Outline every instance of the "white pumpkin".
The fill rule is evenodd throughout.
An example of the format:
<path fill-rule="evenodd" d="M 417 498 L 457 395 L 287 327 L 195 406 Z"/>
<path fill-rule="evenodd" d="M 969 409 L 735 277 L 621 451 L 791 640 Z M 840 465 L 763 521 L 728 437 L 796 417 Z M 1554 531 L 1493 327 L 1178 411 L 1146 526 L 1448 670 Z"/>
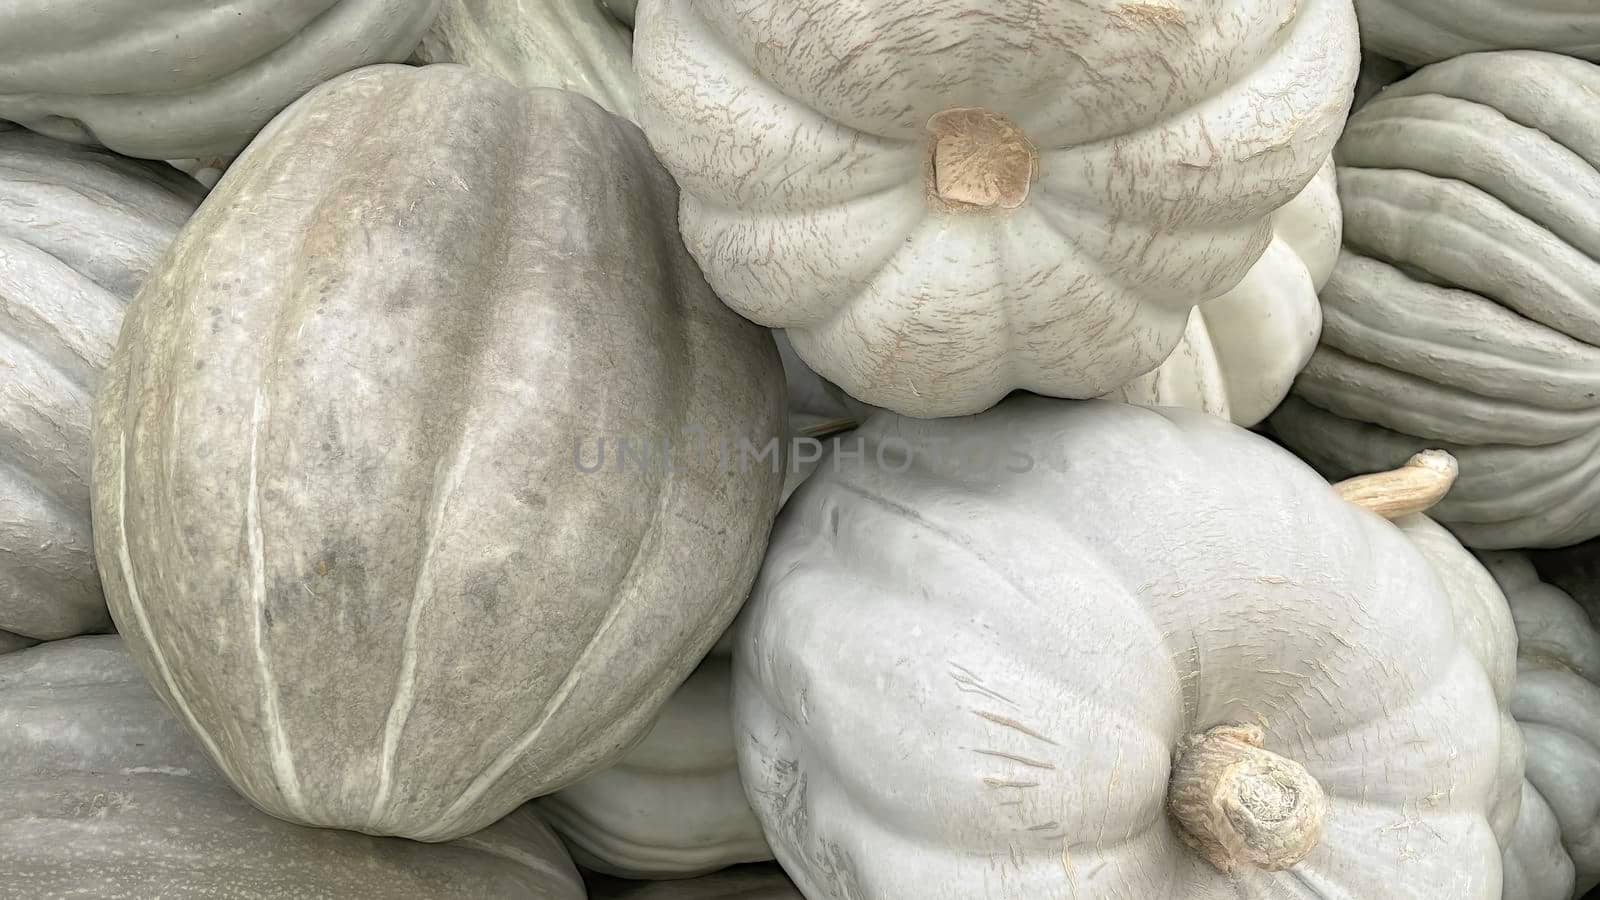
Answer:
<path fill-rule="evenodd" d="M 1330 276 L 1340 247 L 1342 223 L 1331 157 L 1301 194 L 1272 215 L 1273 239 L 1264 255 L 1236 287 L 1192 310 L 1182 341 L 1163 364 L 1108 396 L 1142 405 L 1169 405 L 1201 410 L 1247 427 L 1259 423 L 1281 402 L 1316 347 L 1322 320 L 1317 294 Z"/>
<path fill-rule="evenodd" d="M 797 351 L 816 371 L 864 402 L 923 417 L 980 412 L 1017 387 L 1064 398 L 1101 396 L 1162 363 L 1181 339 L 1192 308 L 1235 287 L 1271 242 L 1269 216 L 1308 184 L 1332 148 L 1350 103 L 1359 58 L 1350 0 L 1172 0 L 1130 5 L 1112 0 L 992 0 L 988 3 L 866 0 L 645 0 L 639 10 L 635 49 L 642 127 L 681 186 L 682 235 L 721 298 L 749 319 L 786 330 Z"/>
<path fill-rule="evenodd" d="M 535 803 L 544 816 L 566 840 L 576 860 L 588 869 L 626 878 L 683 878 L 711 872 L 734 864 L 770 860 L 772 856 L 755 815 L 746 801 L 738 773 L 731 717 L 731 648 L 724 644 L 711 654 L 670 699 L 648 733 L 619 763 Z"/>
<path fill-rule="evenodd" d="M 1182 410 L 1016 398 L 977 418 L 925 421 L 877 415 L 857 431 L 867 439 L 864 460 L 818 471 L 780 515 L 758 585 L 735 630 L 735 723 L 745 787 L 779 860 L 807 897 L 937 900 L 1098 897 L 1500 898 L 1502 872 L 1492 818 L 1500 797 L 1502 735 L 1495 691 L 1430 565 L 1397 529 L 1344 501 L 1286 451 L 1216 418 Z M 1227 786 L 1224 776 L 1237 761 L 1267 777 Z"/>
<path fill-rule="evenodd" d="M 1529 820 L 1544 823 L 1546 853 L 1553 858 L 1542 868 L 1545 879 L 1566 886 L 1570 897 L 1600 884 L 1600 635 L 1592 614 L 1559 587 L 1545 582 L 1525 554 L 1510 552 L 1484 553 L 1484 561 L 1503 587 L 1518 632 L 1518 672 L 1511 710 L 1522 728 L 1526 745 Z"/>
<path fill-rule="evenodd" d="M 462 63 L 498 76 L 526 88 L 548 87 L 574 91 L 592 99 L 608 111 L 635 120 L 636 80 L 631 69 L 631 32 L 602 8 L 597 0 L 444 0 L 440 13 L 415 53 L 418 61 L 425 63 Z"/>

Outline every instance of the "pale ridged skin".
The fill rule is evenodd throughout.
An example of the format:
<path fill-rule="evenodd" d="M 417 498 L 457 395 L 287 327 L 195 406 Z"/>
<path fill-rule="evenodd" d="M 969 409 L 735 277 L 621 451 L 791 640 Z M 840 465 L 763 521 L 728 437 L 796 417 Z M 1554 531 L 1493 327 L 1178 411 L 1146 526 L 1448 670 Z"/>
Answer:
<path fill-rule="evenodd" d="M 1270 244 L 1270 214 L 1305 187 L 1329 154 L 1348 110 L 1359 58 L 1350 0 L 1166 0 L 1155 2 L 1000 0 L 983 4 L 911 0 L 648 0 L 640 6 L 635 42 L 641 123 L 680 185 L 683 236 L 723 300 L 754 322 L 785 329 L 801 357 L 823 376 L 865 402 L 921 417 L 965 415 L 987 408 L 1016 387 L 1065 398 L 1101 396 L 1161 363 L 1180 341 L 1192 307 L 1234 288 Z M 964 205 L 935 191 L 933 130 L 941 113 L 968 107 L 1007 117 L 1036 152 L 1037 171 L 1017 208 Z"/>
<path fill-rule="evenodd" d="M 763 866 L 745 866 L 694 879 L 643 883 L 603 877 L 591 879 L 589 886 L 589 900 L 805 900 L 777 865 Z"/>
<path fill-rule="evenodd" d="M 1555 896 L 1578 896 L 1600 883 L 1600 630 L 1596 629 L 1593 610 L 1584 608 L 1558 586 L 1544 582 L 1526 555 L 1515 552 L 1484 553 L 1484 561 L 1505 590 L 1519 638 L 1517 679 L 1511 709 L 1525 735 L 1527 777 L 1534 800 L 1524 800 L 1528 828 L 1544 837 L 1528 844 L 1542 849 L 1547 860 L 1541 877 L 1570 893 Z M 1540 872 L 1539 866 L 1527 865 L 1529 872 Z"/>
<path fill-rule="evenodd" d="M 549 87 L 575 91 L 599 103 L 606 110 L 632 120 L 636 119 L 636 80 L 631 68 L 631 34 L 626 27 L 609 16 L 596 0 L 444 0 L 439 15 L 419 46 L 416 57 L 424 63 L 458 62 L 498 76 L 526 88 Z"/>
<path fill-rule="evenodd" d="M 1451 600 L 1425 558 L 1394 526 L 1342 500 L 1315 473 L 1281 449 L 1220 419 L 1187 410 L 1013 398 L 980 417 L 926 421 L 879 415 L 858 431 L 867 438 L 866 461 L 822 469 L 797 491 L 778 520 L 759 582 L 735 629 L 735 724 L 745 785 L 779 860 L 809 900 L 1090 900 L 1100 898 L 1484 900 L 1501 897 L 1500 854 L 1491 818 L 1503 802 L 1501 712 L 1475 643 L 1458 634 Z M 1171 753 L 1182 736 L 1238 722 L 1264 726 L 1267 749 L 1307 768 L 1329 798 L 1321 841 L 1289 871 L 1240 870 L 1225 876 L 1179 840 L 1165 811 Z"/>
<path fill-rule="evenodd" d="M 316 84 L 362 65 L 405 60 L 433 20 L 441 0 L 96 0 L 92 4 L 51 0 L 8 0 L 0 6 L 0 116 L 60 139 L 102 145 L 131 156 L 159 159 L 204 157 L 238 153 L 271 117 Z"/>
<path fill-rule="evenodd" d="M 715 441 L 766 443 L 783 433 L 783 378 L 771 337 L 720 306 L 672 230 L 675 189 L 635 127 L 568 91 L 528 91 L 457 65 L 367 67 L 322 86 L 278 118 L 234 164 L 133 306 L 96 407 L 95 534 L 110 607 L 141 665 L 241 790 L 262 808 L 291 820 L 436 841 L 478 830 L 526 799 L 559 789 L 619 759 L 724 630 L 749 590 L 778 501 L 783 473 L 775 461 L 723 469 Z M 673 439 L 673 469 L 616 461 L 620 439 Z M 598 440 L 612 441 L 610 461 L 596 467 Z M 708 451 L 678 431 L 703 428 Z"/>
<path fill-rule="evenodd" d="M 22 900 L 62 900 L 90 896 L 104 900 L 298 900 L 323 897 L 344 900 L 443 900 L 475 896 L 504 900 L 584 900 L 579 875 L 554 833 L 529 810 L 521 810 L 483 831 L 450 844 L 432 845 L 289 825 L 253 809 L 214 768 L 195 739 L 148 686 L 118 637 L 65 640 L 0 658 L 0 897 Z"/>
<path fill-rule="evenodd" d="M 566 840 L 576 860 L 587 869 L 621 877 L 642 879 L 690 877 L 741 863 L 769 860 L 773 858 L 739 780 L 731 718 L 731 656 L 713 653 L 673 695 L 644 739 L 614 766 L 537 802 L 536 806 Z"/>
<path fill-rule="evenodd" d="M 1395 521 L 1441 579 L 1453 606 L 1458 633 L 1484 667 L 1499 705 L 1500 765 L 1489 820 L 1502 849 L 1502 900 L 1569 900 L 1574 896 L 1572 861 L 1563 847 L 1559 824 L 1539 788 L 1525 778 L 1527 762 L 1522 727 L 1514 718 L 1512 706 L 1532 688 L 1519 682 L 1519 652 L 1528 653 L 1530 648 L 1519 648 L 1518 631 L 1524 632 L 1524 641 L 1533 636 L 1521 597 L 1516 600 L 1523 615 L 1518 618 L 1495 576 L 1505 577 L 1508 568 L 1491 555 L 1488 562 L 1496 570 L 1493 574 L 1441 526 L 1425 516 L 1416 515 Z M 1510 577 L 1504 590 L 1524 590 L 1526 586 Z"/>
<path fill-rule="evenodd" d="M 1107 397 L 1145 405 L 1179 406 L 1200 410 L 1248 427 L 1259 423 L 1281 402 L 1316 348 L 1321 329 L 1321 314 L 1317 294 L 1330 276 L 1341 242 L 1341 216 L 1331 157 L 1306 189 L 1272 215 L 1273 240 L 1262 257 L 1236 288 L 1192 310 L 1183 340 L 1163 364 Z"/>
<path fill-rule="evenodd" d="M 1271 426 L 1282 439 L 1333 478 L 1392 466 L 1424 447 L 1450 449 L 1462 465 L 1456 488 L 1434 512 L 1470 545 L 1485 548 L 1560 546 L 1600 533 L 1600 370 L 1600 172 L 1600 67 L 1580 60 L 1533 52 L 1500 52 L 1463 57 L 1428 67 L 1391 86 L 1353 116 L 1335 154 L 1345 221 L 1344 250 L 1323 292 L 1323 340 L 1293 389 L 1301 403 L 1285 403 Z"/>
<path fill-rule="evenodd" d="M 1416 66 L 1475 52 L 1514 49 L 1546 50 L 1600 62 L 1600 7 L 1591 0 L 1355 0 L 1364 49 Z"/>
<path fill-rule="evenodd" d="M 89 496 L 91 406 L 95 385 L 115 343 L 125 307 L 202 198 L 205 189 L 165 166 L 127 159 L 10 128 L 0 132 L 0 632 L 11 631 L 15 637 L 0 637 L 0 652 L 22 645 L 25 639 L 54 639 L 111 629 L 93 557 Z"/>

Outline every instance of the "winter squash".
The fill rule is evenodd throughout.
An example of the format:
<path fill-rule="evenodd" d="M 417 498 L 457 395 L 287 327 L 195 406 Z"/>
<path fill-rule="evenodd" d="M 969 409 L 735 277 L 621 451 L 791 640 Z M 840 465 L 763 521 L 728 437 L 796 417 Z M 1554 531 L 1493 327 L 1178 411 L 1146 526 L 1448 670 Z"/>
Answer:
<path fill-rule="evenodd" d="M 156 159 L 183 159 L 237 153 L 276 112 L 318 83 L 362 65 L 405 60 L 433 19 L 441 0 L 236 0 L 221 6 L 211 0 L 114 0 L 89 4 L 36 0 L 9 0 L 0 9 L 0 117 L 63 140 L 99 144 L 128 155 Z"/>
<path fill-rule="evenodd" d="M 1333 164 L 1330 158 L 1302 193 L 1272 215 L 1273 242 L 1242 282 L 1227 293 L 1192 310 L 1183 339 L 1164 363 L 1108 396 L 1145 405 L 1169 405 L 1201 410 L 1249 427 L 1261 422 L 1283 399 L 1317 345 L 1322 323 L 1317 294 L 1329 277 L 1340 248 L 1341 220 Z"/>
<path fill-rule="evenodd" d="M 1591 610 L 1585 609 L 1563 590 L 1543 581 L 1526 555 L 1513 552 L 1486 553 L 1484 560 L 1504 589 L 1519 636 L 1517 680 L 1511 708 L 1526 738 L 1528 796 L 1538 816 L 1553 823 L 1545 845 L 1551 857 L 1543 867 L 1544 876 L 1567 896 L 1579 895 L 1600 883 L 1600 639 Z"/>
<path fill-rule="evenodd" d="M 1430 66 L 1389 87 L 1354 115 L 1336 153 L 1345 223 L 1344 250 L 1321 297 L 1324 323 L 1321 343 L 1271 426 L 1277 437 L 1331 477 L 1389 467 L 1426 446 L 1447 449 L 1461 462 L 1461 480 L 1433 514 L 1472 547 L 1501 548 L 1561 546 L 1600 534 L 1600 311 L 1600 236 L 1592 213 L 1600 204 L 1600 108 L 1587 99 L 1600 91 L 1600 66 L 1547 53 L 1505 52 L 1467 56 Z"/>
<path fill-rule="evenodd" d="M 596 0 L 444 0 L 440 14 L 422 41 L 416 56 L 424 63 L 458 62 L 489 72 L 524 87 L 549 87 L 575 91 L 589 97 L 611 112 L 634 120 L 636 83 L 631 66 L 631 32 L 602 8 Z"/>
<path fill-rule="evenodd" d="M 1518 900 L 1569 900 L 1572 896 L 1572 866 L 1561 847 L 1559 833 L 1548 805 L 1524 775 L 1524 739 L 1511 710 L 1517 673 L 1517 628 L 1511 610 L 1495 576 L 1441 526 L 1422 514 L 1446 495 L 1460 469 L 1449 455 L 1431 451 L 1419 455 L 1397 470 L 1358 477 L 1335 486 L 1344 498 L 1391 519 L 1429 563 L 1450 599 L 1456 630 L 1487 675 L 1499 708 L 1498 725 L 1500 766 L 1492 785 L 1489 821 L 1502 851 L 1502 897 Z"/>
<path fill-rule="evenodd" d="M 580 877 L 553 832 L 530 811 L 522 810 L 483 831 L 449 844 L 433 845 L 290 825 L 257 811 L 229 787 L 197 743 L 148 686 L 117 637 L 75 638 L 0 657 L 0 868 L 9 883 L 0 892 L 27 886 L 26 896 L 38 898 L 91 896 L 160 897 L 176 900 L 228 897 L 453 898 L 470 896 L 530 900 L 584 900 Z"/>
<path fill-rule="evenodd" d="M 772 856 L 744 793 L 737 767 L 731 718 L 730 647 L 709 656 L 671 698 L 645 737 L 618 764 L 535 803 L 540 811 L 566 840 L 576 860 L 589 870 L 635 879 L 691 877 L 740 863 L 770 860 Z"/>
<path fill-rule="evenodd" d="M 834 3 L 644 0 L 634 34 L 641 125 L 682 188 L 680 220 L 685 240 L 721 298 L 748 319 L 786 331 L 799 355 L 818 373 L 864 402 L 916 416 L 960 416 L 987 408 L 1016 387 L 1064 398 L 1101 396 L 1162 363 L 1182 338 L 1192 308 L 1233 288 L 1271 243 L 1269 216 L 1309 183 L 1331 149 L 1349 106 L 1358 63 L 1355 22 L 1349 0 L 1189 0 L 1149 3 L 995 0 L 977 16 L 971 3 L 937 2 L 916 7 L 856 0 Z"/>
<path fill-rule="evenodd" d="M 1600 8 L 1587 0 L 1355 0 L 1363 48 L 1416 66 L 1481 51 L 1516 49 L 1547 50 L 1600 62 Z"/>
<path fill-rule="evenodd" d="M 204 188 L 162 165 L 118 158 L 103 151 L 63 143 L 18 129 L 0 130 L 0 634 L 0 652 L 32 642 L 106 630 L 111 626 L 93 560 L 89 505 L 90 407 L 99 371 L 111 354 L 125 306 L 204 195 Z"/>
<path fill-rule="evenodd" d="M 95 539 L 111 611 L 141 667 L 239 789 L 261 808 L 292 821 L 438 842 L 477 831 L 526 799 L 564 787 L 620 758 L 734 617 L 758 566 L 781 487 L 780 456 L 755 465 L 744 448 L 779 454 L 784 412 L 781 364 L 768 334 L 719 305 L 673 231 L 674 187 L 636 128 L 570 91 L 525 90 L 458 65 L 368 67 L 324 84 L 277 118 L 236 162 L 133 303 L 96 406 Z M 687 424 L 701 428 L 705 446 L 664 446 Z"/>
<path fill-rule="evenodd" d="M 778 860 L 807 897 L 980 898 L 1179 895 L 1194 900 L 1251 896 L 1434 898 L 1499 898 L 1502 874 L 1493 822 L 1502 774 L 1501 712 L 1490 680 L 1431 566 L 1399 530 L 1347 502 L 1283 450 L 1222 420 L 1185 410 L 1018 398 L 973 418 L 920 421 L 881 414 L 864 424 L 865 459 L 820 469 L 791 499 L 776 525 L 761 576 L 735 631 L 735 729 L 746 788 Z"/>
<path fill-rule="evenodd" d="M 591 900 L 804 900 L 778 866 L 744 866 L 695 879 L 670 881 L 640 882 L 609 878 L 592 879 L 589 886 Z"/>

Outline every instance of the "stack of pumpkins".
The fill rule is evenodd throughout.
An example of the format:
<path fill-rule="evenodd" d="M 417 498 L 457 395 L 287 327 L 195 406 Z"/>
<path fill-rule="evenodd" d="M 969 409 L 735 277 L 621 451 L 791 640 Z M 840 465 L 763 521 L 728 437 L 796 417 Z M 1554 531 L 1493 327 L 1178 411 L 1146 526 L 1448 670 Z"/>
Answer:
<path fill-rule="evenodd" d="M 0 23 L 0 897 L 1065 900 L 1112 897 L 1570 900 L 1600 883 L 1600 14 L 1592 0 L 642 0 L 10 1 Z"/>

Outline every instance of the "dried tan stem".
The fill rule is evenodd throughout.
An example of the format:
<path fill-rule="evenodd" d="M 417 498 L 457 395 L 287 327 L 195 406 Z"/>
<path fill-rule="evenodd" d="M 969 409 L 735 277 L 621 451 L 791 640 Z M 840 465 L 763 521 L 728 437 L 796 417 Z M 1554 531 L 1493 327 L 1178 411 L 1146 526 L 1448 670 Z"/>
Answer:
<path fill-rule="evenodd" d="M 1320 839 L 1328 802 L 1318 781 L 1298 763 L 1261 748 L 1265 733 L 1255 725 L 1226 725 L 1183 738 L 1175 754 L 1168 796 L 1168 810 L 1178 823 L 1181 837 L 1222 873 L 1230 873 L 1243 864 L 1270 871 L 1290 868 L 1310 853 Z"/>
<path fill-rule="evenodd" d="M 1427 450 L 1413 455 L 1402 468 L 1350 478 L 1333 485 L 1342 498 L 1388 519 L 1394 519 L 1426 511 L 1439 502 L 1451 488 L 1459 472 L 1458 463 L 1452 455 L 1442 450 Z"/>
<path fill-rule="evenodd" d="M 932 157 L 932 187 L 936 197 L 952 208 L 1015 209 L 1022 205 L 1039 173 L 1038 152 L 1019 127 L 1006 116 L 979 108 L 951 108 L 931 116 L 927 126 L 934 138 Z"/>

